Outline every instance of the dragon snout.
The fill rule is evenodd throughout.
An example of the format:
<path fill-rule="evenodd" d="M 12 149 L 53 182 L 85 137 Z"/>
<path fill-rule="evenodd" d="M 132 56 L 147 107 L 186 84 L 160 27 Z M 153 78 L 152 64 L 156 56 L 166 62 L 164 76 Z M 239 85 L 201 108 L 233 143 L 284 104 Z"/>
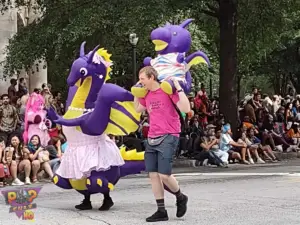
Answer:
<path fill-rule="evenodd" d="M 167 47 L 171 40 L 171 34 L 169 30 L 164 28 L 158 28 L 154 30 L 153 30 L 151 34 L 151 39 L 155 46 L 155 50 L 158 51 L 164 50 Z"/>
<path fill-rule="evenodd" d="M 69 87 L 76 85 L 77 87 L 81 86 L 81 79 L 79 76 L 78 78 L 74 77 L 68 77 L 67 82 L 67 83 Z"/>

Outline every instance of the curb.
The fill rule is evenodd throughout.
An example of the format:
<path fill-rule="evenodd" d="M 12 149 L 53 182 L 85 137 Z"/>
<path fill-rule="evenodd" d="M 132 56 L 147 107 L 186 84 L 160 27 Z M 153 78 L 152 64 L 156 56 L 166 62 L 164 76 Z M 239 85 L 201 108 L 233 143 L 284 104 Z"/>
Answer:
<path fill-rule="evenodd" d="M 192 167 L 196 168 L 196 161 L 198 160 L 190 159 L 175 159 L 173 163 L 173 168 L 182 168 L 186 167 L 187 168 Z M 300 152 L 288 152 L 290 153 L 282 152 L 274 152 L 275 155 L 278 159 L 283 160 L 288 160 L 293 159 L 300 158 Z M 261 165 L 268 165 L 266 164 L 258 164 Z"/>

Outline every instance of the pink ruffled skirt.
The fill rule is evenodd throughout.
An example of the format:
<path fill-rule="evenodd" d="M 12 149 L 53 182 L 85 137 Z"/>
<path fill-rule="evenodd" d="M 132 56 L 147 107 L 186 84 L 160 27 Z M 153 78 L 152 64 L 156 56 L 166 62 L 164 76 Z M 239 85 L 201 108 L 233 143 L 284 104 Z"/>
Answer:
<path fill-rule="evenodd" d="M 113 166 L 120 166 L 124 165 L 124 160 L 123 160 L 119 149 L 113 141 L 105 134 L 98 136 L 92 136 L 86 135 L 76 130 L 75 127 L 63 127 L 63 131 L 67 139 L 68 144 L 64 154 L 61 160 L 61 163 L 56 173 L 62 177 L 70 179 L 80 179 L 85 177 L 89 177 L 92 171 L 102 171 L 109 170 Z"/>

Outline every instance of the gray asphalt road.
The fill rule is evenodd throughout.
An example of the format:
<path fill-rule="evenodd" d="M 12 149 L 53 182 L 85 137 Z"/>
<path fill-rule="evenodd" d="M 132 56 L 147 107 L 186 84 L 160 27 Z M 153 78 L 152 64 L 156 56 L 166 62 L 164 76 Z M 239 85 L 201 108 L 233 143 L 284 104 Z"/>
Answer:
<path fill-rule="evenodd" d="M 182 173 L 177 175 L 182 190 L 190 196 L 188 214 L 182 219 L 176 219 L 175 214 L 175 198 L 167 193 L 166 200 L 166 205 L 169 213 L 170 221 L 158 224 L 170 224 L 233 225 L 263 225 L 267 224 L 274 225 L 300 225 L 300 174 L 286 174 L 290 172 L 300 172 L 300 161 L 296 160 L 283 165 L 268 167 L 249 167 L 246 171 L 243 166 L 234 170 L 203 169 L 206 174 L 200 175 L 193 172 L 200 172 L 192 169 L 182 171 L 187 173 Z M 5 204 L 2 195 L 0 201 L 0 224 L 45 224 L 49 225 L 64 224 L 119 225 L 137 225 L 146 224 L 144 219 L 156 210 L 156 206 L 150 188 L 148 179 L 144 177 L 135 177 L 121 180 L 112 195 L 116 205 L 108 212 L 100 212 L 96 209 L 101 205 L 102 196 L 94 195 L 92 199 L 95 210 L 80 212 L 75 210 L 73 206 L 81 201 L 81 196 L 74 191 L 61 190 L 52 184 L 44 184 L 43 188 L 35 202 L 38 208 L 34 210 L 35 214 L 35 221 L 33 222 L 19 220 L 16 215 L 8 213 L 9 206 Z M 176 173 L 183 172 L 177 169 Z"/>

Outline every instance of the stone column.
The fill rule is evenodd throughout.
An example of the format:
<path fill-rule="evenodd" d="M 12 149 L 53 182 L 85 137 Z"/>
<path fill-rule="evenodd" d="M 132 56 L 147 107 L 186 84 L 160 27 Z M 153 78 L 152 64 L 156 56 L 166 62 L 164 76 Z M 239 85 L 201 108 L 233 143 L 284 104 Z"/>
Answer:
<path fill-rule="evenodd" d="M 46 66 L 46 62 L 44 61 L 40 62 L 42 63 L 37 62 L 42 60 L 37 60 L 37 61 L 33 63 L 32 67 L 33 71 L 28 74 L 29 80 L 28 85 L 29 83 L 29 89 L 31 93 L 35 88 L 41 88 L 43 83 L 47 83 L 47 68 L 43 68 Z M 27 19 L 28 20 L 24 20 L 28 23 L 25 25 L 28 25 L 35 21 L 41 14 L 41 12 L 34 9 L 36 3 L 34 0 L 30 0 L 30 6 L 25 9 L 24 14 L 26 15 Z"/>
<path fill-rule="evenodd" d="M 4 61 L 6 56 L 4 52 L 5 49 L 8 44 L 8 40 L 17 32 L 17 11 L 14 9 L 10 9 L 7 11 L 2 15 L 0 15 L 0 62 Z M 10 79 L 12 78 L 16 78 L 16 76 L 12 77 L 7 77 L 5 80 L 4 77 L 8 75 L 4 74 L 3 73 L 3 68 L 0 64 L 0 94 L 2 94 L 7 93 L 7 89 L 10 84 Z"/>

